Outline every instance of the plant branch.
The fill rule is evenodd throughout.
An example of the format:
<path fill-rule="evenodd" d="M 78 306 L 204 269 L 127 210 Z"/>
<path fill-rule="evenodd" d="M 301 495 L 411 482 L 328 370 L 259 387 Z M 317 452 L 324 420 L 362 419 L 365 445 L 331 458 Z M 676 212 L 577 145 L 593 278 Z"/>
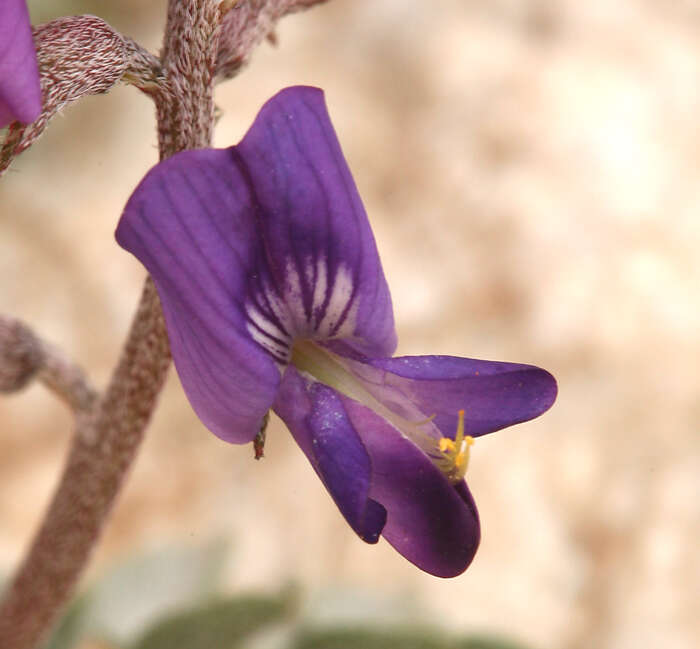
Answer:
<path fill-rule="evenodd" d="M 210 146 L 213 133 L 214 120 L 213 79 L 221 23 L 220 4 L 217 0 L 183 1 L 170 0 L 166 24 L 166 33 L 161 58 L 165 79 L 156 98 L 160 157 L 164 159 L 181 150 Z"/>
<path fill-rule="evenodd" d="M 236 75 L 249 60 L 252 52 L 263 39 L 272 36 L 275 25 L 279 19 L 288 14 L 304 10 L 328 0 L 227 0 L 228 8 L 222 20 L 222 32 L 216 61 L 215 72 L 218 82 Z"/>
<path fill-rule="evenodd" d="M 122 81 L 133 85 L 147 94 L 152 95 L 156 95 L 164 80 L 164 76 L 161 64 L 161 60 L 132 39 L 125 37 L 124 40 L 127 64 L 126 69 L 122 77 Z"/>
<path fill-rule="evenodd" d="M 66 394 L 68 400 L 81 405 L 93 400 L 93 406 L 76 419 L 76 429 L 63 474 L 43 522 L 25 559 L 10 586 L 0 607 L 0 649 L 30 649 L 37 646 L 67 601 L 107 518 L 126 473 L 134 458 L 169 367 L 169 348 L 157 294 L 151 281 L 147 280 L 141 300 L 119 363 L 104 397 L 98 401 L 73 389 L 80 384 L 76 374 L 59 363 L 47 362 L 40 371 L 46 381 Z"/>
<path fill-rule="evenodd" d="M 66 604 L 100 534 L 128 470 L 133 462 L 170 365 L 170 350 L 160 303 L 153 281 L 148 278 L 121 357 L 106 391 L 85 416 L 76 419 L 76 430 L 61 479 L 37 535 L 0 604 L 0 649 L 33 649 L 41 642 Z M 165 91 L 155 92 L 161 158 L 165 158 L 180 150 L 210 145 L 213 124 L 212 73 L 205 68 L 212 70 L 216 53 L 218 26 L 218 3 L 214 0 L 170 0 L 162 61 Z M 46 364 L 46 376 L 56 377 Z M 216 14 L 216 20 L 206 24 Z"/>
<path fill-rule="evenodd" d="M 76 414 L 89 412 L 97 398 L 97 394 L 80 367 L 71 362 L 56 348 L 37 337 L 27 325 L 18 320 L 0 315 L 0 392 L 12 392 L 22 389 L 31 381 L 37 379 L 68 404 Z"/>

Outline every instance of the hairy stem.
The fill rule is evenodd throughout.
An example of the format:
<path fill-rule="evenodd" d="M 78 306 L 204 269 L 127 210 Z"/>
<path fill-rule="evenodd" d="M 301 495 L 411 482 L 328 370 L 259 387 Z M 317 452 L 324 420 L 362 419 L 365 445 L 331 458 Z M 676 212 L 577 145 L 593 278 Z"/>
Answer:
<path fill-rule="evenodd" d="M 30 649 L 37 646 L 67 601 L 99 535 L 128 469 L 134 458 L 170 363 L 168 343 L 157 294 L 151 281 L 147 280 L 123 353 L 106 393 L 89 411 L 76 418 L 76 431 L 61 479 L 41 526 L 0 607 L 0 648 L 5 649 Z"/>
<path fill-rule="evenodd" d="M 56 348 L 37 337 L 27 325 L 16 319 L 0 315 L 0 392 L 10 393 L 20 390 L 33 380 L 37 379 L 68 405 L 78 416 L 90 412 L 98 396 L 80 367 L 70 361 Z"/>
<path fill-rule="evenodd" d="M 162 55 L 162 62 L 165 81 L 156 100 L 158 120 L 159 147 L 161 159 L 166 158 L 181 150 L 210 146 L 213 132 L 214 120 L 213 81 L 221 19 L 219 1 L 207 0 L 179 2 L 170 0 L 166 25 L 166 35 Z"/>
<path fill-rule="evenodd" d="M 33 649 L 42 641 L 69 599 L 111 510 L 124 478 L 134 459 L 170 365 L 170 351 L 159 299 L 153 283 L 148 277 L 119 362 L 105 393 L 89 410 L 76 418 L 76 430 L 63 473 L 45 517 L 28 552 L 0 604 L 0 649 Z M 219 26 L 219 6 L 217 0 L 170 0 L 162 60 L 163 78 L 161 89 L 153 94 L 156 103 L 161 160 L 183 149 L 210 145 L 213 123 L 212 81 Z M 52 374 L 45 365 L 47 381 Z"/>

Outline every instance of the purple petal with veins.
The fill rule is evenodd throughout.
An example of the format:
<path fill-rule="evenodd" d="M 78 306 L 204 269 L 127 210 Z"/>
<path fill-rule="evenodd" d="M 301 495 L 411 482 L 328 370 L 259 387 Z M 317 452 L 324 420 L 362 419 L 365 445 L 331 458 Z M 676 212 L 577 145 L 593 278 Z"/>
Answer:
<path fill-rule="evenodd" d="M 212 431 L 227 441 L 250 442 L 273 399 L 281 376 L 278 367 L 288 363 L 292 342 L 296 337 L 346 338 L 354 348 L 367 353 L 390 354 L 396 343 L 390 297 L 367 218 L 326 112 L 321 90 L 299 86 L 282 92 L 267 103 L 240 144 L 225 150 L 210 149 L 181 152 L 153 168 L 136 189 L 125 208 L 116 233 L 118 242 L 144 263 L 158 287 L 171 337 L 172 354 L 184 388 L 198 415 Z"/>

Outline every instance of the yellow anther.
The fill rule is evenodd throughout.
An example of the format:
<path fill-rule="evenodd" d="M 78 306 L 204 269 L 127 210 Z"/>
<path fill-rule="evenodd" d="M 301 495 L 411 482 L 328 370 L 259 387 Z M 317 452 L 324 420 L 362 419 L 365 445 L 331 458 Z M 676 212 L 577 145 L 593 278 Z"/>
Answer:
<path fill-rule="evenodd" d="M 454 440 L 444 437 L 438 441 L 438 448 L 442 455 L 442 469 L 445 473 L 450 481 L 455 483 L 463 479 L 468 467 L 470 456 L 470 448 L 474 443 L 474 438 L 465 434 L 464 410 L 458 411 L 458 422 L 457 429 Z"/>
<path fill-rule="evenodd" d="M 465 436 L 462 442 L 460 449 L 455 458 L 454 462 L 456 467 L 459 468 L 463 476 L 466 472 L 470 456 L 470 448 L 474 443 L 474 439 L 470 436 Z"/>

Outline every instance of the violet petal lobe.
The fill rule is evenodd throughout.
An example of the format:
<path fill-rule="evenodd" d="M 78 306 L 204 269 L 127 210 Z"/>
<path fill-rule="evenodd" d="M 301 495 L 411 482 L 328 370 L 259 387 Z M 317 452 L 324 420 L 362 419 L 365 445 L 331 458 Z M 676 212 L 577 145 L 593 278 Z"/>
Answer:
<path fill-rule="evenodd" d="M 361 440 L 345 412 L 340 396 L 331 388 L 303 376 L 291 365 L 286 371 L 273 409 L 284 421 L 350 526 L 367 543 L 376 543 L 386 521 L 387 510 L 369 496 L 373 465 Z"/>
<path fill-rule="evenodd" d="M 258 224 L 266 248 L 272 284 L 283 287 L 299 302 L 302 313 L 296 317 L 307 324 L 297 334 L 317 339 L 342 338 L 364 355 L 390 356 L 396 345 L 391 299 L 367 217 L 328 115 L 322 90 L 310 87 L 291 87 L 280 92 L 264 105 L 253 125 L 236 149 L 242 172 L 247 175 L 254 190 L 260 217 Z"/>
<path fill-rule="evenodd" d="M 283 91 L 267 102 L 240 144 L 225 150 L 184 151 L 157 165 L 147 174 L 128 202 L 116 233 L 118 242 L 142 261 L 153 277 L 163 304 L 176 366 L 186 392 L 197 414 L 214 433 L 229 441 L 248 441 L 273 398 L 280 378 L 274 363 L 287 364 L 294 337 L 334 338 L 347 337 L 352 347 L 364 352 L 391 353 L 396 343 L 390 297 L 368 221 L 326 112 L 321 90 L 296 86 Z"/>
<path fill-rule="evenodd" d="M 41 93 L 36 55 L 27 6 L 25 0 L 1 0 L 0 5 L 0 129 L 17 120 L 24 123 L 30 123 L 39 116 L 41 109 Z"/>
<path fill-rule="evenodd" d="M 367 359 L 363 362 L 346 360 L 352 371 L 360 375 L 375 397 L 400 414 L 401 403 L 410 403 L 427 416 L 434 417 L 434 423 L 444 436 L 455 436 L 459 410 L 465 410 L 466 434 L 475 437 L 535 418 L 547 410 L 553 403 L 557 394 L 557 383 L 549 372 L 531 365 L 445 356 L 407 356 L 393 358 Z"/>
<path fill-rule="evenodd" d="M 118 243 L 134 254 L 146 267 L 154 279 L 163 307 L 173 356 L 181 382 L 195 411 L 206 426 L 224 440 L 239 443 L 249 442 L 257 432 L 262 417 L 271 405 L 280 380 L 280 373 L 271 356 L 253 341 L 247 329 L 243 303 L 250 270 L 255 264 L 259 249 L 248 185 L 232 162 L 230 151 L 206 149 L 181 153 L 160 163 L 147 174 L 128 201 L 116 232 Z"/>
<path fill-rule="evenodd" d="M 359 434 L 372 462 L 372 483 L 369 495 L 387 509 L 387 521 L 382 534 L 398 552 L 421 569 L 438 577 L 453 577 L 464 572 L 473 559 L 480 541 L 480 526 L 476 506 L 464 481 L 453 486 L 423 452 L 375 413 L 353 400 L 342 397 L 342 403 L 354 428 Z"/>

